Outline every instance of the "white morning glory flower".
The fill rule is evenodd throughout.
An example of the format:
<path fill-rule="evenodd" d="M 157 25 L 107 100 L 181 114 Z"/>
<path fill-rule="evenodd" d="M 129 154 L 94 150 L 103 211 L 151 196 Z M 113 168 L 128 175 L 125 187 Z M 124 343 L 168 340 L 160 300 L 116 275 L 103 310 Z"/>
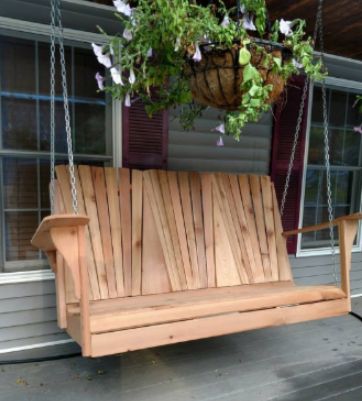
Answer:
<path fill-rule="evenodd" d="M 103 47 L 98 45 L 94 43 L 91 44 L 93 49 L 94 54 L 98 57 L 103 55 Z"/>
<path fill-rule="evenodd" d="M 135 83 L 136 79 L 133 69 L 130 70 L 129 78 L 129 82 L 132 86 Z"/>
<path fill-rule="evenodd" d="M 239 8 L 240 12 L 244 14 L 246 11 L 245 5 L 243 4 L 239 6 L 241 7 Z"/>
<path fill-rule="evenodd" d="M 99 90 L 103 91 L 105 87 L 104 88 L 104 83 L 105 79 L 98 71 L 95 76 L 95 78 L 97 82 Z"/>
<path fill-rule="evenodd" d="M 218 147 L 222 147 L 224 146 L 224 142 L 222 136 L 220 136 L 216 143 L 216 144 Z"/>
<path fill-rule="evenodd" d="M 230 24 L 230 20 L 228 15 L 226 14 L 223 19 L 221 25 L 221 26 L 225 28 L 226 27 Z"/>
<path fill-rule="evenodd" d="M 295 67 L 299 69 L 303 67 L 303 64 L 299 63 L 296 59 L 293 58 L 292 63 Z"/>
<path fill-rule="evenodd" d="M 292 21 L 286 21 L 283 19 L 281 19 L 280 22 L 280 27 L 279 25 L 280 32 L 286 36 L 291 36 L 293 33 L 292 29 L 293 25 L 294 25 Z"/>
<path fill-rule="evenodd" d="M 216 131 L 222 134 L 225 134 L 225 127 L 224 123 L 222 123 L 213 129 L 212 130 L 212 131 Z"/>
<path fill-rule="evenodd" d="M 110 56 L 106 54 L 103 55 L 99 56 L 98 55 L 97 59 L 99 63 L 103 65 L 107 68 L 110 68 L 112 66 L 112 62 Z"/>
<path fill-rule="evenodd" d="M 256 31 L 256 29 L 255 25 L 253 21 L 253 18 L 247 13 L 246 13 L 243 19 L 243 27 L 245 30 Z"/>
<path fill-rule="evenodd" d="M 93 51 L 96 56 L 99 63 L 103 65 L 107 68 L 109 68 L 112 66 L 112 62 L 109 55 L 105 54 L 103 54 L 103 47 L 95 44 L 96 43 L 92 43 L 92 45 Z"/>
<path fill-rule="evenodd" d="M 149 48 L 146 55 L 148 58 L 152 57 L 153 53 L 153 49 L 151 48 Z"/>
<path fill-rule="evenodd" d="M 354 132 L 361 134 L 362 134 L 362 124 L 359 126 L 357 126 L 353 128 Z"/>
<path fill-rule="evenodd" d="M 131 107 L 131 100 L 130 95 L 131 94 L 127 93 L 124 100 L 124 105 L 127 107 Z"/>
<path fill-rule="evenodd" d="M 127 29 L 124 29 L 123 34 L 123 36 L 126 40 L 131 41 L 133 37 L 132 33 L 129 29 L 125 28 Z"/>
<path fill-rule="evenodd" d="M 119 68 L 117 67 L 112 67 L 110 70 L 112 79 L 115 84 L 118 84 L 123 86 L 124 84 L 122 80 L 121 72 Z"/>
<path fill-rule="evenodd" d="M 195 44 L 195 52 L 192 58 L 194 61 L 199 62 L 201 61 L 202 57 L 202 55 L 198 44 Z"/>
<path fill-rule="evenodd" d="M 181 40 L 180 37 L 177 37 L 175 45 L 174 50 L 175 51 L 177 52 L 180 48 L 181 44 Z"/>
<path fill-rule="evenodd" d="M 124 1 L 120 0 L 113 0 L 113 3 L 117 10 L 119 12 L 129 17 L 131 16 L 132 12 L 132 10 L 129 4 L 126 4 Z"/>

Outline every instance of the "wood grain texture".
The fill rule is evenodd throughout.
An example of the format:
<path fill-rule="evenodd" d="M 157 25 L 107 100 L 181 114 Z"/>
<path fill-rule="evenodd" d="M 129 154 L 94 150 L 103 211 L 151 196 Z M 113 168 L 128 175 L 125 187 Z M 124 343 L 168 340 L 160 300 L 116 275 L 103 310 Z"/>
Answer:
<path fill-rule="evenodd" d="M 92 356 L 95 357 L 163 345 L 228 334 L 244 331 L 301 322 L 305 321 L 339 316 L 348 313 L 349 308 L 347 299 L 329 301 L 293 306 L 286 308 L 273 308 L 264 310 L 241 313 L 232 313 L 215 316 L 150 326 L 101 334 L 93 334 L 91 339 L 92 345 Z"/>

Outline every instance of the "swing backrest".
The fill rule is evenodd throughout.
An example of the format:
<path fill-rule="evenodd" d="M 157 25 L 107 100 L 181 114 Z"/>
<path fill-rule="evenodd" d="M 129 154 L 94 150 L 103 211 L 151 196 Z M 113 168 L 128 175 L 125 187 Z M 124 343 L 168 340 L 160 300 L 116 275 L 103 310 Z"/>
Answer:
<path fill-rule="evenodd" d="M 90 222 L 86 232 L 90 294 L 92 299 L 100 299 L 151 294 L 214 287 L 242 285 L 292 280 L 290 268 L 274 187 L 268 176 L 163 171 L 159 170 L 140 171 L 136 170 L 97 167 L 81 165 L 76 168 L 78 205 L 80 213 L 88 215 Z M 66 166 L 58 166 L 56 170 L 57 176 L 57 212 L 72 213 L 68 170 Z"/>

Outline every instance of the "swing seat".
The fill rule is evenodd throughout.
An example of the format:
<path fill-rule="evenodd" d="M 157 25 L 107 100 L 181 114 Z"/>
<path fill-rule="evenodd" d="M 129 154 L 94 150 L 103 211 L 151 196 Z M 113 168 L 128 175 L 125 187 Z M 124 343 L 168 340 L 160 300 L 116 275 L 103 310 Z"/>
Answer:
<path fill-rule="evenodd" d="M 57 311 L 58 322 L 82 348 L 83 356 L 96 357 L 162 345 L 255 329 L 343 315 L 351 310 L 349 280 L 352 247 L 361 213 L 339 218 L 331 223 L 339 227 L 341 288 L 332 285 L 300 287 L 294 284 L 286 248 L 286 236 L 329 227 L 329 223 L 283 233 L 273 184 L 268 176 L 176 172 L 157 170 L 144 171 L 86 166 L 77 166 L 76 171 L 79 215 L 73 214 L 69 174 L 66 166 L 57 166 L 55 214 L 44 219 L 32 239 L 32 244 L 46 253 L 56 277 Z"/>

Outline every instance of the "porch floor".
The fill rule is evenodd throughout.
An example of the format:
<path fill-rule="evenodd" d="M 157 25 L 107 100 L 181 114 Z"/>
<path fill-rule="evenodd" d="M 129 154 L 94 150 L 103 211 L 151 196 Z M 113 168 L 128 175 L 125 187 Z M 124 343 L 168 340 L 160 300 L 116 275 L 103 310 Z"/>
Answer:
<path fill-rule="evenodd" d="M 350 316 L 300 324 L 279 328 L 274 328 L 203 340 L 130 353 L 122 356 L 102 358 L 91 360 L 78 357 L 54 361 L 16 365 L 5 365 L 0 367 L 0 401 L 99 401 L 144 401 L 215 401 L 362 401 L 362 323 Z M 362 315 L 362 299 L 353 300 L 353 310 Z"/>

